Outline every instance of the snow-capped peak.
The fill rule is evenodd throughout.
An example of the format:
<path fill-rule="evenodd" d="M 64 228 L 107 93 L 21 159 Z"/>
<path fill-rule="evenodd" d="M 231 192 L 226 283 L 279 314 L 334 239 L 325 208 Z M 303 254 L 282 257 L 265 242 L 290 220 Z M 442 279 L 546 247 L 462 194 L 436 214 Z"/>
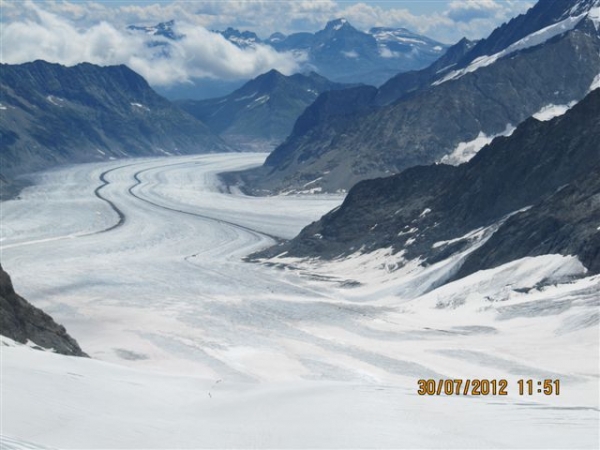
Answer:
<path fill-rule="evenodd" d="M 563 14 L 562 19 L 566 18 L 570 16 L 578 16 L 584 13 L 589 12 L 593 9 L 600 7 L 600 0 L 581 0 L 576 3 L 567 11 Z"/>
<path fill-rule="evenodd" d="M 331 29 L 335 31 L 338 31 L 344 27 L 349 22 L 344 18 L 338 18 L 327 23 L 326 29 Z"/>
<path fill-rule="evenodd" d="M 590 9 L 587 15 L 587 18 L 593 22 L 595 27 L 597 31 L 600 31 L 600 0 L 598 0 L 599 5 L 594 7 Z"/>
<path fill-rule="evenodd" d="M 587 9 L 586 12 L 577 16 L 570 16 L 563 20 L 528 35 L 495 54 L 481 56 L 475 59 L 466 67 L 462 69 L 453 71 L 449 73 L 441 79 L 433 83 L 433 85 L 438 85 L 450 80 L 456 79 L 461 77 L 468 73 L 473 72 L 483 67 L 489 66 L 494 63 L 499 59 L 516 52 L 542 44 L 552 38 L 571 30 L 577 26 L 579 22 L 593 13 L 597 15 L 598 8 Z"/>

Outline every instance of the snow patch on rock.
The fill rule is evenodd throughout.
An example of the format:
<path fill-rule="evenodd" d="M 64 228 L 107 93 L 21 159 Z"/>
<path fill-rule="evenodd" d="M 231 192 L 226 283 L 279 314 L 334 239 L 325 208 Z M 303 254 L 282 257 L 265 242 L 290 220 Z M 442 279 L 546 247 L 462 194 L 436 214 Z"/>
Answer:
<path fill-rule="evenodd" d="M 593 80 L 591 86 L 590 84 L 589 92 L 590 92 L 596 89 L 600 88 L 600 72 Z"/>
<path fill-rule="evenodd" d="M 459 143 L 455 149 L 449 154 L 444 156 L 440 161 L 440 163 L 452 165 L 456 166 L 469 161 L 471 159 L 485 146 L 491 143 L 493 139 L 499 136 L 510 136 L 516 128 L 509 124 L 508 124 L 503 132 L 493 135 L 487 135 L 483 132 L 480 132 L 476 138 L 470 141 Z"/>

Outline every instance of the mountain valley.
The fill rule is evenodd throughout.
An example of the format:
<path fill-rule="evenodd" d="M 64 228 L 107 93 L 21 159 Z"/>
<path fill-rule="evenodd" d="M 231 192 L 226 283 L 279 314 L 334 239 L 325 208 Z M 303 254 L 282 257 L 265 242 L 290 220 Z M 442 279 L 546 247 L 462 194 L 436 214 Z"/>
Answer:
<path fill-rule="evenodd" d="M 274 69 L 250 81 L 226 97 L 204 100 L 182 100 L 175 103 L 181 108 L 204 123 L 215 133 L 238 148 L 248 145 L 271 149 L 282 142 L 291 132 L 295 121 L 310 104 L 323 92 L 342 89 L 348 86 L 332 82 L 313 72 L 307 75 L 295 74 L 287 77 Z"/>
<path fill-rule="evenodd" d="M 0 53 L 0 346 L 2 421 L 0 447 L 15 450 L 86 448 L 183 448 L 446 449 L 517 448 L 598 449 L 600 441 L 600 0 L 401 2 L 70 2 L 2 2 Z"/>

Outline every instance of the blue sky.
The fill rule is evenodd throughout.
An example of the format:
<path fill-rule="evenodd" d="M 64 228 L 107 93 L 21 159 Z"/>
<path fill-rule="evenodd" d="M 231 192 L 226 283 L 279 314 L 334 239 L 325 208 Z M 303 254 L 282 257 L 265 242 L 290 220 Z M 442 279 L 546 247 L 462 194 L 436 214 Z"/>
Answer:
<path fill-rule="evenodd" d="M 243 29 L 250 29 L 264 38 L 275 31 L 287 33 L 299 31 L 315 31 L 323 27 L 328 20 L 338 17 L 346 17 L 356 28 L 367 29 L 373 26 L 405 27 L 446 43 L 454 43 L 464 36 L 473 39 L 484 37 L 500 24 L 525 11 L 534 4 L 534 0 L 398 0 L 376 1 L 312 0 L 211 0 L 207 1 L 185 0 L 111 0 L 95 1 L 33 0 L 39 7 L 86 26 L 103 20 L 118 26 L 135 23 L 140 24 L 149 24 L 171 19 L 186 21 L 213 29 L 221 29 L 230 26 Z M 27 9 L 23 6 L 32 0 L 0 0 L 5 21 L 18 17 L 18 12 Z"/>

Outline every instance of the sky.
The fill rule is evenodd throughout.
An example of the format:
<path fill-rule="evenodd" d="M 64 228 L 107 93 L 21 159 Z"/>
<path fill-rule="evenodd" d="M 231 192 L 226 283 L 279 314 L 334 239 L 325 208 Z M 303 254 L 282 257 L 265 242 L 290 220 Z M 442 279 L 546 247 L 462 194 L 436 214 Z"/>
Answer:
<path fill-rule="evenodd" d="M 286 0 L 133 1 L 117 0 L 91 1 L 43 0 L 0 0 L 0 61 L 15 64 L 40 59 L 70 65 L 85 61 L 101 65 L 125 64 L 143 75 L 153 85 L 168 86 L 204 77 L 230 80 L 251 78 L 274 68 L 286 74 L 293 73 L 299 66 L 298 55 L 277 52 L 265 45 L 243 51 L 210 30 L 221 30 L 229 27 L 254 31 L 263 39 L 276 31 L 288 34 L 300 31 L 316 32 L 330 20 L 344 16 L 356 28 L 363 30 L 376 26 L 403 27 L 450 45 L 464 37 L 475 39 L 486 37 L 496 27 L 533 6 L 535 0 L 392 0 L 388 1 Z M 127 25 L 150 25 L 175 19 L 178 31 L 186 36 L 172 47 L 170 59 L 161 58 L 156 49 L 147 45 L 148 37 L 127 32 Z"/>

